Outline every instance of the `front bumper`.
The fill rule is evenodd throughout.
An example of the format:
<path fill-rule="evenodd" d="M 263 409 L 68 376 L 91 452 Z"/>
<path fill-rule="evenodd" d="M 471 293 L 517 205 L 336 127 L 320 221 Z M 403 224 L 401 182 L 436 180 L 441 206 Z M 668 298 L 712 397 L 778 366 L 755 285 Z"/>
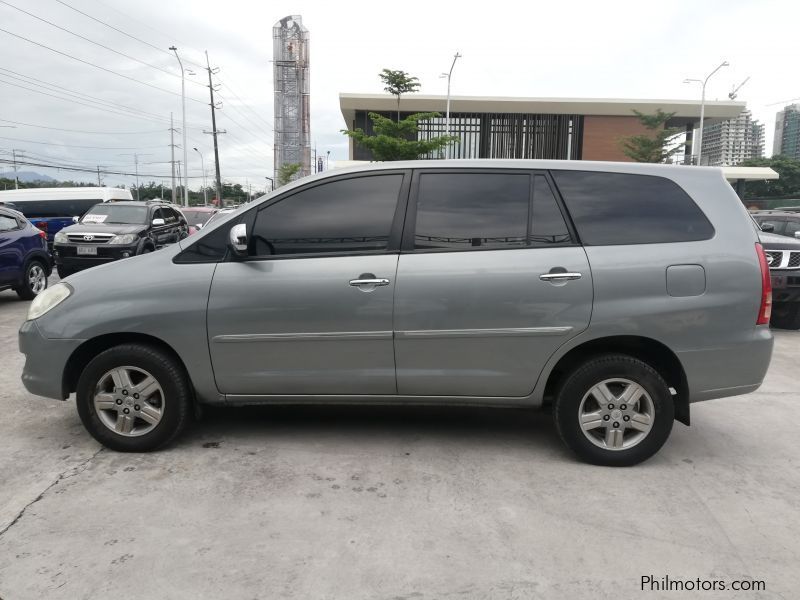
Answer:
<path fill-rule="evenodd" d="M 136 255 L 139 243 L 131 245 L 112 245 L 108 244 L 95 246 L 97 255 L 77 255 L 79 245 L 73 244 L 59 244 L 54 246 L 53 251 L 53 255 L 56 265 L 61 266 L 74 271 L 78 271 L 102 264 L 134 256 Z"/>
<path fill-rule="evenodd" d="M 773 303 L 796 302 L 800 302 L 800 272 L 797 270 L 789 270 L 785 271 L 777 270 L 771 270 L 771 280 L 773 292 Z"/>
<path fill-rule="evenodd" d="M 69 358 L 84 340 L 68 339 L 48 339 L 43 336 L 35 321 L 25 321 L 19 330 L 18 339 L 20 352 L 24 354 L 26 358 L 21 378 L 24 386 L 31 393 L 35 395 L 64 400 L 68 397 L 63 384 L 65 367 Z"/>

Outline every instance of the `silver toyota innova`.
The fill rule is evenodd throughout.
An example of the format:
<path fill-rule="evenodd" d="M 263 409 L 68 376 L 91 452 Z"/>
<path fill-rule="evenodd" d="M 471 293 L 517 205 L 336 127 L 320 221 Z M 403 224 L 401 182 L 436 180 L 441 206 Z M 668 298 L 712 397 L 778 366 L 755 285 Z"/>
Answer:
<path fill-rule="evenodd" d="M 770 362 L 773 340 L 768 326 L 771 304 L 770 274 L 752 221 L 719 169 L 616 163 L 514 160 L 383 163 L 304 178 L 236 211 L 174 246 L 72 275 L 35 298 L 18 338 L 26 360 L 22 379 L 30 393 L 63 400 L 75 392 L 77 409 L 89 433 L 105 446 L 120 451 L 149 451 L 167 444 L 178 435 L 197 404 L 378 403 L 551 407 L 560 437 L 582 460 L 603 465 L 632 465 L 650 457 L 667 441 L 674 419 L 688 425 L 692 402 L 752 392 L 760 386 Z"/>

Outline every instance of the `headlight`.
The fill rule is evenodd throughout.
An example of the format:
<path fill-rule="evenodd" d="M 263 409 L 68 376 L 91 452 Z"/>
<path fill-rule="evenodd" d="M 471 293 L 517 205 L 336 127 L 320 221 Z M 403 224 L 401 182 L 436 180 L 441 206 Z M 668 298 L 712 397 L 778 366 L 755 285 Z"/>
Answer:
<path fill-rule="evenodd" d="M 38 294 L 30 304 L 27 316 L 27 320 L 34 320 L 45 314 L 62 302 L 72 294 L 72 289 L 67 283 L 58 283 Z"/>
<path fill-rule="evenodd" d="M 129 245 L 135 243 L 138 237 L 136 234 L 125 234 L 123 235 L 118 235 L 111 239 L 108 243 L 114 245 Z"/>
<path fill-rule="evenodd" d="M 61 231 L 60 231 L 55 234 L 54 239 L 54 243 L 66 243 L 68 242 L 68 238 L 67 234 Z"/>

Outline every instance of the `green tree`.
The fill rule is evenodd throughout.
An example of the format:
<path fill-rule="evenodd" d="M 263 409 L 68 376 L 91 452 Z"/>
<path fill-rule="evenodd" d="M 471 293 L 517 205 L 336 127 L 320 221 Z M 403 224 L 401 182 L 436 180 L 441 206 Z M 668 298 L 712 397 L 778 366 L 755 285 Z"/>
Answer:
<path fill-rule="evenodd" d="M 782 155 L 778 155 L 770 158 L 753 159 L 743 162 L 738 166 L 763 167 L 770 167 L 779 174 L 779 179 L 766 181 L 749 181 L 746 185 L 744 198 L 800 198 L 800 160 L 793 159 Z"/>
<path fill-rule="evenodd" d="M 288 184 L 300 170 L 302 165 L 299 163 L 288 163 L 280 166 L 278 170 L 277 179 L 277 183 L 278 187 Z"/>
<path fill-rule="evenodd" d="M 637 162 L 656 163 L 666 162 L 675 154 L 682 150 L 682 145 L 676 143 L 677 139 L 684 131 L 680 128 L 666 128 L 667 121 L 673 117 L 675 113 L 666 113 L 658 109 L 654 115 L 647 115 L 635 110 L 632 110 L 649 133 L 621 138 L 619 142 L 625 155 Z"/>
<path fill-rule="evenodd" d="M 417 139 L 420 121 L 438 117 L 440 113 L 415 113 L 400 121 L 396 122 L 377 113 L 368 113 L 372 121 L 375 135 L 369 135 L 359 128 L 352 131 L 348 130 L 341 130 L 344 134 L 350 137 L 357 143 L 371 151 L 375 160 L 382 161 L 413 160 L 440 149 L 459 139 L 455 136 L 442 136 L 424 140 Z"/>
<path fill-rule="evenodd" d="M 385 86 L 383 90 L 397 97 L 397 121 L 400 122 L 400 103 L 401 95 L 404 94 L 418 91 L 420 86 L 418 78 L 411 76 L 407 73 L 401 70 L 392 70 L 384 68 L 379 75 Z"/>

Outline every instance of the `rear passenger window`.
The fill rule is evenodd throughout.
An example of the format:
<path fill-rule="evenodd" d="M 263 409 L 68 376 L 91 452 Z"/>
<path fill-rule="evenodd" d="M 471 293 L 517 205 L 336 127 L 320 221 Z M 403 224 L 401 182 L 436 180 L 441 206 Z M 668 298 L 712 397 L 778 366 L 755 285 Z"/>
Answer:
<path fill-rule="evenodd" d="M 430 249 L 509 248 L 524 247 L 528 244 L 529 221 L 530 176 L 526 174 L 430 173 L 421 175 L 418 194 L 415 239 L 415 248 L 421 250 Z"/>
<path fill-rule="evenodd" d="M 663 177 L 602 172 L 570 171 L 553 171 L 552 174 L 576 227 L 582 242 L 586 245 L 617 245 L 679 242 L 703 240 L 713 237 L 715 229 L 689 195 L 674 182 Z"/>

